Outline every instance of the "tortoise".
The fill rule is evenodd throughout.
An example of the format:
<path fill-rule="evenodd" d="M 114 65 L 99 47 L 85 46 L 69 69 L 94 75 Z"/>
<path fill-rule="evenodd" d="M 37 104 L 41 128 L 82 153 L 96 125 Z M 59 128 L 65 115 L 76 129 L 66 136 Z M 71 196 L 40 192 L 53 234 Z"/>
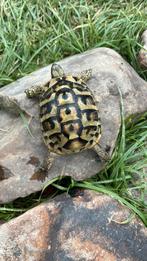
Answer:
<path fill-rule="evenodd" d="M 44 141 L 49 151 L 61 155 L 65 155 L 80 152 L 84 150 L 93 148 L 98 154 L 101 158 L 105 158 L 105 154 L 100 148 L 98 144 L 101 136 L 101 124 L 98 111 L 94 97 L 92 93 L 86 84 L 86 82 L 90 79 L 92 75 L 92 71 L 91 69 L 83 71 L 76 76 L 69 75 L 65 75 L 62 67 L 58 64 L 53 63 L 51 67 L 51 79 L 46 85 L 33 87 L 29 89 L 25 90 L 25 92 L 28 98 L 39 96 L 40 100 L 39 104 L 40 106 L 40 115 L 41 127 Z M 49 169 L 51 164 L 51 160 L 49 157 L 48 164 Z"/>

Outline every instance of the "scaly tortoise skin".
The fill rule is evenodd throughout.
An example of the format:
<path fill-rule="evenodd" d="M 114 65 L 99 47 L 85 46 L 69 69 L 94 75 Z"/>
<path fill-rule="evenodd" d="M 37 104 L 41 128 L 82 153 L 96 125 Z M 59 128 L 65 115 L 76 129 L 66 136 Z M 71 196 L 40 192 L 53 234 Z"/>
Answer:
<path fill-rule="evenodd" d="M 98 154 L 101 150 L 96 146 L 98 143 L 101 136 L 101 125 L 96 104 L 92 93 L 89 89 L 85 82 L 91 78 L 91 70 L 84 71 L 77 76 L 68 75 L 66 76 L 61 66 L 54 63 L 51 68 L 51 79 L 47 85 L 43 86 L 38 86 L 34 88 L 29 89 L 25 90 L 27 97 L 31 98 L 36 96 L 40 96 L 40 117 L 44 141 L 48 148 L 49 152 L 53 152 L 57 154 L 64 155 L 68 154 L 75 153 L 88 149 L 95 148 Z"/>

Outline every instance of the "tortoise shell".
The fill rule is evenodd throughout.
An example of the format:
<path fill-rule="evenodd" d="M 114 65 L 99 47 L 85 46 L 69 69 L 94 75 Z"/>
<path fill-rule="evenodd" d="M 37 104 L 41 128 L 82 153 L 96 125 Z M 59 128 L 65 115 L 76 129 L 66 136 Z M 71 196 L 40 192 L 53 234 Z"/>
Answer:
<path fill-rule="evenodd" d="M 44 141 L 50 151 L 59 154 L 67 154 L 76 153 L 91 148 L 97 144 L 100 138 L 101 134 L 101 126 L 95 101 L 92 93 L 87 86 L 83 80 L 77 77 L 71 76 L 64 76 L 50 79 L 49 85 L 45 92 L 41 95 L 40 100 L 40 118 L 41 122 Z"/>

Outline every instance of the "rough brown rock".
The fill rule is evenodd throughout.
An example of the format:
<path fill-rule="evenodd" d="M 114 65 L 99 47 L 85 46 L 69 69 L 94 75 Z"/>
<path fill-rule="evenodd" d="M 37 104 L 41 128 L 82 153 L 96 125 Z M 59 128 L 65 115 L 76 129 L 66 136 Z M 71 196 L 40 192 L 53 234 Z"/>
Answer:
<path fill-rule="evenodd" d="M 47 203 L 39 206 L 27 212 L 21 216 L 7 223 L 0 226 L 0 261 L 20 261 L 24 260 L 33 261 L 97 261 L 146 261 L 147 251 L 147 230 L 139 220 L 132 215 L 129 210 L 108 196 L 89 191 L 82 191 L 81 193 L 77 193 L 73 198 L 66 194 L 59 196 Z M 131 221 L 126 222 L 127 219 Z"/>
<path fill-rule="evenodd" d="M 143 46 L 139 52 L 138 58 L 140 65 L 147 68 L 147 30 L 145 30 L 142 35 L 141 38 L 142 38 L 142 42 Z"/>
<path fill-rule="evenodd" d="M 38 104 L 36 100 L 31 100 L 27 99 L 24 93 L 25 89 L 35 85 L 47 83 L 50 78 L 50 70 L 51 66 L 49 65 L 5 87 L 0 90 L 0 102 L 2 105 L 3 96 L 7 95 L 14 98 L 24 112 L 25 121 L 20 117 L 18 111 L 16 115 L 10 110 L 6 111 L 0 110 L 0 202 L 7 202 L 19 197 L 23 197 L 31 193 L 42 189 L 46 181 L 60 175 L 68 175 L 77 180 L 82 180 L 91 176 L 99 172 L 104 167 L 104 163 L 100 162 L 94 151 L 85 151 L 81 153 L 64 157 L 56 156 L 52 167 L 48 173 L 41 171 L 40 166 L 47 155 L 47 150 L 42 140 L 38 115 Z M 80 71 L 91 67 L 93 71 L 93 78 L 87 83 L 94 94 L 96 99 L 99 104 L 100 115 L 102 122 L 102 137 L 100 142 L 103 149 L 110 149 L 109 153 L 111 154 L 114 148 L 118 134 L 120 125 L 120 99 L 117 86 L 121 89 L 124 102 L 125 115 L 127 116 L 138 113 L 141 113 L 147 110 L 147 83 L 142 79 L 138 75 L 129 64 L 125 62 L 123 58 L 113 50 L 106 48 L 99 48 L 65 59 L 60 62 L 66 72 L 78 73 Z M 26 121 L 28 122 L 32 135 L 31 135 L 26 127 Z"/>

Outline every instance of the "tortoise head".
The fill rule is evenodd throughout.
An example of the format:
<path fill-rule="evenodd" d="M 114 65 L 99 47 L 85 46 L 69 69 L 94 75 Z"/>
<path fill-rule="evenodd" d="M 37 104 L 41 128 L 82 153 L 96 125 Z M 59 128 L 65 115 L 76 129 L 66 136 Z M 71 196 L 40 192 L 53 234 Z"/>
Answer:
<path fill-rule="evenodd" d="M 54 78 L 63 77 L 64 76 L 64 72 L 62 67 L 59 65 L 54 63 L 53 65 L 52 63 L 51 70 L 51 77 Z"/>

